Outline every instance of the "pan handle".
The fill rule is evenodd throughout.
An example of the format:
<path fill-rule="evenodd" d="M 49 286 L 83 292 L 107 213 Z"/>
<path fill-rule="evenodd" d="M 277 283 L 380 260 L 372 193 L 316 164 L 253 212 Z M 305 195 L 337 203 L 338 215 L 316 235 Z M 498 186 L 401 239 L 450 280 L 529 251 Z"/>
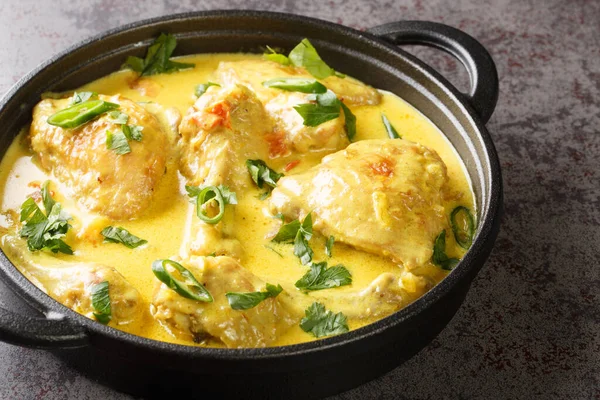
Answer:
<path fill-rule="evenodd" d="M 15 313 L 0 307 L 0 341 L 22 346 L 36 348 L 69 348 L 85 346 L 88 342 L 88 337 L 82 328 L 75 326 L 63 318 L 58 318 L 54 319 L 38 317 L 31 317 Z"/>
<path fill-rule="evenodd" d="M 461 30 L 439 23 L 424 21 L 400 21 L 377 26 L 366 31 L 375 35 L 390 43 L 398 45 L 407 44 L 426 45 L 440 49 L 456 57 L 466 68 L 470 77 L 471 91 L 465 95 L 469 103 L 476 111 L 484 123 L 489 120 L 494 110 L 498 96 L 498 77 L 495 64 L 490 54 L 477 40 Z"/>

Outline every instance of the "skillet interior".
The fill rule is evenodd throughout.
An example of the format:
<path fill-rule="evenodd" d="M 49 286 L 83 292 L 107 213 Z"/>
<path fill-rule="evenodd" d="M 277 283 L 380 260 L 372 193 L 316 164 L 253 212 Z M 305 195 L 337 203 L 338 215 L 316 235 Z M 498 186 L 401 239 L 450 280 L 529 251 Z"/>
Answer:
<path fill-rule="evenodd" d="M 442 78 L 409 55 L 367 34 L 327 22 L 282 14 L 255 12 L 208 12 L 165 17 L 126 26 L 99 36 L 65 52 L 22 79 L 0 103 L 0 154 L 4 154 L 19 129 L 30 121 L 31 111 L 43 92 L 68 90 L 117 70 L 127 55 L 143 56 L 147 46 L 161 31 L 176 34 L 178 38 L 177 54 L 216 52 L 262 52 L 261 46 L 268 44 L 289 50 L 304 37 L 309 37 L 323 58 L 333 67 L 376 87 L 395 92 L 418 109 L 441 129 L 462 157 L 473 183 L 480 224 L 472 247 L 458 266 L 446 279 L 416 302 L 395 314 L 371 325 L 340 336 L 309 343 L 278 348 L 229 350 L 192 348 L 139 338 L 98 324 L 67 309 L 42 293 L 18 272 L 2 254 L 2 275 L 22 297 L 42 311 L 51 310 L 61 313 L 85 331 L 89 346 L 73 350 L 57 350 L 58 354 L 83 370 L 125 391 L 157 394 L 161 390 L 157 383 L 170 376 L 183 383 L 180 388 L 193 387 L 198 375 L 207 376 L 221 395 L 228 390 L 248 396 L 264 392 L 303 398 L 332 393 L 358 385 L 394 367 L 426 345 L 450 320 L 463 300 L 472 279 L 487 257 L 497 232 L 501 199 L 501 177 L 496 155 L 487 132 L 463 97 Z M 204 394 L 212 392 L 203 385 Z"/>

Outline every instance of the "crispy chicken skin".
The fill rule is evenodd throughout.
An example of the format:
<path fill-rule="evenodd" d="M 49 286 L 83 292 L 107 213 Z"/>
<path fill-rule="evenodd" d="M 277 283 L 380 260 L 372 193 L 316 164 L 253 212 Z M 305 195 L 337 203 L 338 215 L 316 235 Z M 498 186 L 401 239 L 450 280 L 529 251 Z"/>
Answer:
<path fill-rule="evenodd" d="M 100 95 L 100 99 L 120 104 L 119 110 L 129 116 L 128 124 L 142 126 L 142 141 L 130 141 L 131 152 L 120 156 L 113 149 L 108 149 L 106 143 L 107 131 L 117 132 L 122 128 L 116 124 L 105 114 L 98 118 L 74 129 L 65 129 L 47 124 L 47 117 L 69 106 L 69 99 L 46 99 L 37 104 L 34 110 L 29 136 L 32 150 L 43 169 L 54 174 L 56 178 L 68 187 L 72 195 L 87 209 L 117 220 L 124 220 L 136 218 L 149 206 L 155 189 L 164 173 L 168 150 L 168 140 L 159 123 L 154 116 L 135 103 L 118 95 L 110 97 Z"/>
<path fill-rule="evenodd" d="M 119 325 L 130 323 L 144 312 L 143 307 L 143 301 L 137 289 L 127 282 L 123 276 L 112 267 L 95 263 L 86 263 L 62 261 L 42 252 L 33 254 L 27 250 L 24 240 L 14 235 L 6 234 L 2 238 L 2 248 L 14 264 L 18 266 L 20 271 L 40 289 L 60 303 L 89 318 L 94 319 L 94 310 L 92 303 L 91 289 L 97 284 L 105 281 L 109 282 L 109 293 L 111 304 L 112 323 Z"/>
<path fill-rule="evenodd" d="M 426 263 L 431 258 L 434 239 L 447 225 L 442 198 L 447 179 L 445 164 L 434 151 L 415 143 L 399 139 L 359 141 L 350 145 L 344 150 L 323 158 L 322 162 L 309 170 L 300 174 L 286 176 L 280 180 L 270 199 L 271 213 L 281 213 L 289 219 L 302 218 L 312 210 L 313 228 L 326 236 L 333 235 L 335 239 L 365 251 L 385 256 L 409 268 Z"/>
<path fill-rule="evenodd" d="M 265 282 L 246 270 L 235 260 L 229 257 L 192 257 L 181 262 L 198 280 L 203 283 L 214 299 L 210 304 L 185 298 L 161 283 L 157 286 L 151 308 L 152 315 L 167 329 L 173 334 L 184 339 L 200 342 L 208 340 L 216 340 L 231 348 L 246 347 L 264 347 L 269 345 L 299 320 L 300 316 L 294 315 L 282 304 L 280 296 L 264 300 L 255 307 L 247 310 L 232 310 L 225 295 L 228 292 L 252 292 L 265 290 Z"/>

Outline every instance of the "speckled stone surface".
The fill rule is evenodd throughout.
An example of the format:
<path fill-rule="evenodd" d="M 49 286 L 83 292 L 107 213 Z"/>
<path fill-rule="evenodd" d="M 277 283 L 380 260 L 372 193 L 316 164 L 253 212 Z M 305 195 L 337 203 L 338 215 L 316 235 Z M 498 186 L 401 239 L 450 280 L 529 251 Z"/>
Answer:
<path fill-rule="evenodd" d="M 500 79 L 500 99 L 495 113 L 488 125 L 498 150 L 505 180 L 505 215 L 495 250 L 473 284 L 470 294 L 454 319 L 432 344 L 405 364 L 377 380 L 333 398 L 338 399 L 583 399 L 600 398 L 600 143 L 600 1 L 523 0 L 498 0 L 484 4 L 478 0 L 442 1 L 399 0 L 363 2 L 359 0 L 297 2 L 289 0 L 256 1 L 252 0 L 159 1 L 119 0 L 55 0 L 51 1 L 1 0 L 0 13 L 0 93 L 4 93 L 17 79 L 41 62 L 79 40 L 124 23 L 159 15 L 194 10 L 246 8 L 291 12 L 325 19 L 361 29 L 400 19 L 434 20 L 458 27 L 479 39 L 490 51 L 497 63 Z M 97 384 L 65 366 L 46 352 L 0 344 L 0 399 L 126 399 L 130 397 Z M 456 61 L 433 51 L 416 48 L 413 52 L 426 59 L 463 89 L 467 76 Z M 0 286 L 0 305 L 17 308 L 7 288 Z"/>

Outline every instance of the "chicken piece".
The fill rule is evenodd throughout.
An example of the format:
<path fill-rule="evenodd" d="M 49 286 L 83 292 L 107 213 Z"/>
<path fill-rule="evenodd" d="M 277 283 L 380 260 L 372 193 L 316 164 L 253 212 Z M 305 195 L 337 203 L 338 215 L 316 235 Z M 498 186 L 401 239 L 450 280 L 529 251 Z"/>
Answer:
<path fill-rule="evenodd" d="M 305 172 L 280 179 L 270 199 L 271 213 L 281 213 L 289 219 L 302 218 L 312 210 L 313 228 L 327 237 L 333 235 L 335 239 L 365 251 L 385 256 L 410 268 L 426 263 L 432 256 L 434 239 L 447 225 L 442 199 L 447 181 L 446 167 L 435 151 L 415 143 L 400 139 L 368 140 L 353 143 L 344 150 L 325 157 L 320 164 Z"/>
<path fill-rule="evenodd" d="M 219 256 L 224 255 L 232 257 L 241 262 L 244 253 L 243 246 L 235 236 L 234 221 L 235 207 L 227 206 L 224 218 L 216 225 L 207 224 L 199 219 L 194 210 L 190 213 L 183 242 L 180 251 L 181 258 L 188 258 L 193 255 L 198 256 L 203 256 L 214 255 Z"/>
<path fill-rule="evenodd" d="M 115 123 L 105 114 L 94 120 L 74 129 L 64 129 L 47 123 L 47 117 L 69 106 L 69 100 L 44 99 L 33 110 L 33 119 L 29 135 L 32 149 L 44 170 L 52 173 L 69 188 L 73 197 L 88 210 L 119 220 L 131 219 L 140 215 L 150 204 L 155 189 L 164 173 L 168 147 L 167 138 L 156 118 L 139 105 L 118 95 L 110 97 L 100 95 L 100 99 L 119 104 L 119 111 L 129 116 L 127 124 L 143 127 L 141 142 L 130 140 L 131 153 L 119 155 L 113 150 L 106 147 L 107 131 L 115 132 L 121 130 L 121 126 Z"/>
<path fill-rule="evenodd" d="M 246 166 L 246 159 L 264 159 L 268 157 L 268 139 L 274 129 L 261 103 L 252 92 L 243 86 L 224 89 L 212 86 L 204 93 L 187 113 L 179 127 L 181 137 L 179 143 L 180 157 L 180 170 L 187 180 L 187 184 L 192 186 L 207 185 L 225 185 L 234 191 L 253 185 Z M 216 225 L 210 225 L 199 220 L 195 214 L 190 216 L 190 222 L 181 253 L 184 258 L 194 255 L 228 255 L 240 260 L 243 252 L 241 244 L 234 236 L 235 232 L 231 227 L 235 208 L 228 205 L 224 219 Z"/>
<path fill-rule="evenodd" d="M 224 86 L 245 85 L 251 88 L 265 105 L 266 111 L 275 123 L 275 131 L 272 137 L 269 154 L 270 158 L 284 157 L 294 153 L 320 152 L 324 155 L 345 148 L 349 143 L 344 124 L 344 117 L 342 113 L 340 117 L 314 127 L 305 126 L 303 119 L 293 107 L 300 104 L 310 103 L 309 95 L 303 93 L 284 91 L 280 89 L 263 87 L 262 82 L 278 77 L 311 77 L 305 69 L 287 66 L 266 60 L 248 60 L 235 62 L 221 62 L 215 73 L 216 77 Z"/>
<path fill-rule="evenodd" d="M 278 95 L 264 105 L 267 112 L 275 122 L 278 132 L 281 132 L 279 140 L 283 145 L 280 147 L 284 150 L 270 151 L 270 157 L 274 158 L 291 154 L 292 150 L 300 154 L 312 152 L 326 155 L 344 148 L 350 143 L 345 128 L 344 114 L 340 112 L 340 117 L 334 119 L 313 127 L 305 126 L 302 116 L 293 108 L 298 105 L 309 103 L 309 95 L 301 93 L 280 91 Z"/>
<path fill-rule="evenodd" d="M 110 266 L 94 263 L 82 263 L 62 261 L 44 253 L 29 253 L 24 240 L 15 235 L 5 234 L 2 238 L 2 248 L 5 253 L 21 272 L 41 290 L 60 303 L 81 314 L 91 319 L 95 319 L 91 293 L 92 288 L 97 284 L 105 281 L 109 282 L 109 294 L 111 302 L 111 323 L 122 325 L 130 323 L 137 317 L 143 315 L 144 310 L 142 298 L 137 289 L 127 282 L 123 276 Z"/>
<path fill-rule="evenodd" d="M 284 65 L 268 60 L 245 60 L 232 62 L 221 62 L 215 73 L 217 80 L 225 85 L 243 84 L 251 88 L 262 102 L 267 103 L 281 94 L 281 90 L 264 87 L 262 82 L 275 78 L 297 77 L 308 78 L 315 78 L 304 68 Z M 368 105 L 376 105 L 380 103 L 381 95 L 377 90 L 351 77 L 340 78 L 334 75 L 319 81 L 331 90 L 347 105 L 353 106 Z"/>
<path fill-rule="evenodd" d="M 228 292 L 252 292 L 265 290 L 265 283 L 244 268 L 236 261 L 229 257 L 193 257 L 182 262 L 182 265 L 194 275 L 198 281 L 203 283 L 214 299 L 210 304 L 185 298 L 161 283 L 157 287 L 151 307 L 151 314 L 167 329 L 174 335 L 197 342 L 201 342 L 212 339 L 220 341 L 230 348 L 247 347 L 266 347 L 301 319 L 301 315 L 292 315 L 281 301 L 282 293 L 277 297 L 264 300 L 255 307 L 247 310 L 232 310 L 225 295 Z"/>
<path fill-rule="evenodd" d="M 266 159 L 268 155 L 268 138 L 273 132 L 274 128 L 261 103 L 252 92 L 243 86 L 235 86 L 231 88 L 221 88 L 212 86 L 201 96 L 183 118 L 179 128 L 181 136 L 179 143 L 180 158 L 180 170 L 187 179 L 189 185 L 209 184 L 214 185 L 225 184 L 234 188 L 244 187 L 251 184 L 250 178 L 245 163 L 247 159 Z"/>
<path fill-rule="evenodd" d="M 350 319 L 367 319 L 386 316 L 403 308 L 418 298 L 434 285 L 423 278 L 408 272 L 402 275 L 390 273 L 383 273 L 371 282 L 366 288 L 343 292 L 334 290 L 327 290 L 311 292 L 311 296 L 317 301 L 331 303 L 329 307 L 336 312 L 341 312 Z"/>

